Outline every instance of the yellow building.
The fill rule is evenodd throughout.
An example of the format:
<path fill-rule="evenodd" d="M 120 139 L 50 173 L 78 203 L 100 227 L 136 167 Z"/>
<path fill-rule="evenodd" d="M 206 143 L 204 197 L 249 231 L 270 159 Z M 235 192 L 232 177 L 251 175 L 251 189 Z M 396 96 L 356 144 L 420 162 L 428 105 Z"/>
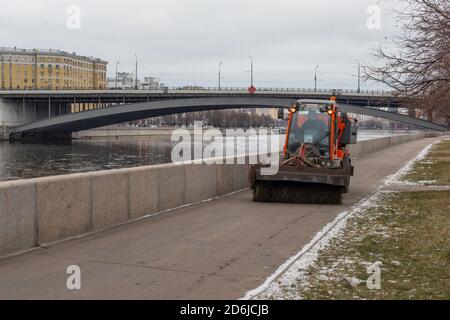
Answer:
<path fill-rule="evenodd" d="M 96 58 L 81 56 L 58 50 L 47 50 L 8 48 L 4 48 L 0 47 L 0 89 L 5 90 L 39 89 L 43 90 L 86 89 L 106 89 L 106 72 L 107 62 Z"/>

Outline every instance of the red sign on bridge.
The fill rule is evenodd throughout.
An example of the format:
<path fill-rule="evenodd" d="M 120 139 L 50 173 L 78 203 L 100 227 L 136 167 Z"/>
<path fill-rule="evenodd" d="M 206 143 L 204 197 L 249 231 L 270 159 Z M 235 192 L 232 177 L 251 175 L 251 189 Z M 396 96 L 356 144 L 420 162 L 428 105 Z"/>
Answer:
<path fill-rule="evenodd" d="M 256 89 L 253 85 L 248 88 L 248 92 L 251 94 L 254 94 L 256 91 Z"/>

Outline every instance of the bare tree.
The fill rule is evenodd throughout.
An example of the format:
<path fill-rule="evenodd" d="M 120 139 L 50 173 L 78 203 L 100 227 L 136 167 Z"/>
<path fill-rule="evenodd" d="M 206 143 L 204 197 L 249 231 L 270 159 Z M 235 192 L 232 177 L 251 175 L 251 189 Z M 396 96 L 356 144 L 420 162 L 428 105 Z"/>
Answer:
<path fill-rule="evenodd" d="M 380 82 L 395 90 L 396 94 L 405 100 L 410 107 L 422 109 L 427 115 L 430 120 L 435 116 L 434 120 L 443 121 L 450 127 L 450 0 L 408 0 L 405 10 L 397 11 L 398 17 L 404 28 L 403 34 L 393 41 L 395 53 L 381 47 L 375 52 L 376 57 L 384 63 L 380 66 L 368 65 L 363 68 L 366 79 Z"/>

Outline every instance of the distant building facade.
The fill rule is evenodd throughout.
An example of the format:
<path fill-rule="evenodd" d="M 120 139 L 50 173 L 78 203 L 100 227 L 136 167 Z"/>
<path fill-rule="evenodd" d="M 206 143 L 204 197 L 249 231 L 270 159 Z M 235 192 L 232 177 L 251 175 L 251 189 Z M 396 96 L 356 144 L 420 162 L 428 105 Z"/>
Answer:
<path fill-rule="evenodd" d="M 0 89 L 5 90 L 23 90 L 30 89 L 51 90 L 90 89 L 106 89 L 106 74 L 108 62 L 96 58 L 77 55 L 74 53 L 69 53 L 59 50 L 21 49 L 0 47 Z"/>
<path fill-rule="evenodd" d="M 145 90 L 157 90 L 162 89 L 164 88 L 164 84 L 159 81 L 161 80 L 157 77 L 144 77 L 144 81 L 140 84 L 140 87 Z"/>
<path fill-rule="evenodd" d="M 121 89 L 123 90 L 128 89 L 136 89 L 136 84 L 135 73 L 123 72 L 118 72 L 117 77 L 108 77 L 107 82 L 107 89 Z M 156 90 L 163 89 L 164 85 L 161 83 L 159 78 L 155 77 L 144 77 L 143 81 L 137 79 L 137 88 L 141 90 Z"/>
<path fill-rule="evenodd" d="M 117 75 L 117 80 L 116 77 L 109 77 L 107 81 L 107 85 L 108 89 L 115 89 L 113 88 L 122 89 L 133 89 L 135 85 L 135 80 L 134 73 L 122 72 L 118 72 Z"/>

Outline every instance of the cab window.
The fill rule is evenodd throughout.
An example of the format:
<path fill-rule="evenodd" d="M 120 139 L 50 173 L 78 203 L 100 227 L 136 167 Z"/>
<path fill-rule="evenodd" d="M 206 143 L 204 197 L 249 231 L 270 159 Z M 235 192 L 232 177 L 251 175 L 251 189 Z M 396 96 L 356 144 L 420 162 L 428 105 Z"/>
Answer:
<path fill-rule="evenodd" d="M 324 154 L 328 152 L 329 142 L 329 136 L 328 131 L 330 118 L 327 114 L 311 109 L 309 110 L 304 110 L 295 112 L 292 117 L 289 134 L 288 147 L 289 154 L 295 153 L 302 143 L 313 144 Z"/>

